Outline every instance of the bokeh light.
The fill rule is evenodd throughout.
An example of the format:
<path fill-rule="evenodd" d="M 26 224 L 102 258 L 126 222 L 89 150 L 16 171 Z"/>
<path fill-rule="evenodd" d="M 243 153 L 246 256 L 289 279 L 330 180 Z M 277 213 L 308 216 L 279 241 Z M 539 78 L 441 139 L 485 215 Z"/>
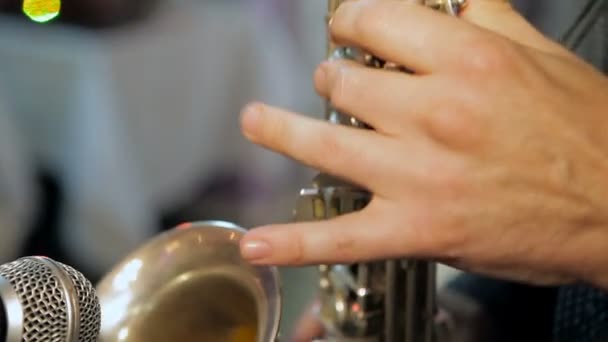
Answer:
<path fill-rule="evenodd" d="M 45 23 L 51 21 L 59 15 L 61 8 L 61 0 L 23 0 L 23 12 L 32 20 L 39 23 Z"/>

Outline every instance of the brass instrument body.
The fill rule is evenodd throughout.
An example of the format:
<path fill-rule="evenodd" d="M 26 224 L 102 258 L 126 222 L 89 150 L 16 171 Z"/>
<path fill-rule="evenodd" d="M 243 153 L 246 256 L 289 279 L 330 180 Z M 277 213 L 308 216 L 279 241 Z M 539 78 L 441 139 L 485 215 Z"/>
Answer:
<path fill-rule="evenodd" d="M 325 336 L 318 341 L 333 342 L 359 341 L 364 342 L 435 342 L 440 336 L 442 327 L 436 324 L 436 265 L 431 262 L 415 260 L 381 260 L 373 262 L 350 265 L 320 265 L 321 316 L 325 329 Z M 327 174 L 321 174 L 315 178 L 312 188 L 302 190 L 296 208 L 296 221 L 325 220 L 341 215 L 346 215 L 365 208 L 373 195 L 364 189 Z M 336 46 L 328 39 L 327 50 L 327 59 L 348 59 L 356 61 L 373 68 L 391 68 L 401 72 L 399 68 L 353 47 Z M 335 110 L 327 101 L 325 118 L 328 122 L 363 129 L 372 129 L 364 123 Z M 456 16 L 465 4 L 464 0 L 420 0 L 420 4 Z M 328 0 L 327 24 L 341 4 L 347 0 Z"/>
<path fill-rule="evenodd" d="M 179 341 L 274 342 L 278 335 L 281 307 L 280 284 L 278 270 L 273 267 L 259 267 L 248 264 L 240 255 L 239 243 L 246 230 L 230 223 L 218 221 L 188 223 L 160 235 L 130 254 L 98 284 L 97 289 L 103 315 L 99 342 L 156 342 Z"/>
<path fill-rule="evenodd" d="M 103 278 L 96 288 L 101 305 L 102 321 L 99 342 L 152 342 L 179 341 L 274 342 L 278 340 L 281 310 L 281 292 L 278 268 L 254 266 L 242 259 L 239 244 L 246 230 L 231 223 L 218 221 L 188 223 L 157 236 L 129 255 Z M 443 328 L 435 323 L 436 307 L 436 268 L 434 263 L 420 260 L 379 260 L 374 262 L 345 265 L 321 265 L 319 283 L 322 321 L 327 333 L 318 341 L 329 342 L 437 342 Z M 301 189 L 295 211 L 296 221 L 325 220 L 364 209 L 374 195 L 364 189 L 327 174 L 319 174 L 310 189 Z M 390 64 L 351 47 L 338 47 L 328 42 L 328 58 L 349 58 L 375 68 L 386 67 Z M 368 130 L 372 128 L 352 117 L 336 111 L 327 102 L 326 121 Z M 464 5 L 464 0 L 426 0 L 419 3 L 453 15 Z M 329 0 L 327 20 L 345 0 Z"/>

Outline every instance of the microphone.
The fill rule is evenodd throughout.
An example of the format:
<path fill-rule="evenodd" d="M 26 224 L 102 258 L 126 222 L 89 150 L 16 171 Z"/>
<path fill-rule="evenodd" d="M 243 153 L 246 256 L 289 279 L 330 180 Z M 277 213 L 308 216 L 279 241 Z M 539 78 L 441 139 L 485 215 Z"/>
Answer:
<path fill-rule="evenodd" d="M 71 267 L 45 257 L 26 257 L 0 266 L 0 342 L 96 342 L 99 334 L 101 321 L 101 308 L 94 287 L 82 274 Z"/>

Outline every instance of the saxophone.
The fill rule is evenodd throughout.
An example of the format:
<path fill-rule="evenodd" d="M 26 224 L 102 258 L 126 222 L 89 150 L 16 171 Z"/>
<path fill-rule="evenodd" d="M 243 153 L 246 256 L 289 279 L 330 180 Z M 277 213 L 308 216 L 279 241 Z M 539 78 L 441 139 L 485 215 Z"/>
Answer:
<path fill-rule="evenodd" d="M 442 327 L 434 320 L 437 314 L 436 295 L 436 265 L 432 262 L 416 260 L 380 260 L 374 262 L 349 265 L 323 265 L 319 266 L 320 276 L 320 318 L 324 326 L 325 336 L 317 341 L 332 342 L 342 341 L 377 342 L 433 342 L 442 337 Z M 327 174 L 319 174 L 314 180 L 311 188 L 301 190 L 295 210 L 296 221 L 326 220 L 363 209 L 371 199 L 371 194 L 366 190 Z M 336 46 L 328 41 L 327 48 L 327 58 L 332 59 L 351 59 L 373 68 L 396 68 L 390 64 L 355 48 Z M 365 123 L 336 111 L 330 104 L 326 103 L 325 119 L 331 123 L 345 125 L 363 129 L 370 129 Z M 465 4 L 465 0 L 428 0 L 419 2 L 424 5 L 451 15 L 457 15 Z M 328 0 L 327 25 L 338 8 L 345 0 Z"/>
<path fill-rule="evenodd" d="M 146 342 L 187 341 L 278 342 L 282 300 L 279 272 L 276 267 L 256 267 L 244 261 L 240 256 L 239 243 L 248 230 L 232 223 L 220 221 L 187 222 L 153 238 L 128 255 L 104 276 L 96 287 L 102 314 L 99 342 Z M 326 334 L 317 342 L 427 342 L 444 341 L 444 326 L 438 323 L 436 299 L 436 267 L 434 263 L 420 260 L 381 260 L 373 262 L 350 265 L 320 265 L 320 286 L 321 318 Z M 294 210 L 296 221 L 324 220 L 363 209 L 370 201 L 371 193 L 325 173 L 314 178 L 313 187 L 301 190 Z M 352 48 L 335 46 L 330 42 L 327 47 L 328 58 L 349 58 L 375 68 L 389 68 L 391 64 Z M 370 130 L 366 124 L 334 110 L 328 103 L 325 117 L 329 122 Z M 427 0 L 421 4 L 456 16 L 465 1 L 459 0 Z M 329 0 L 328 21 L 344 0 Z"/>

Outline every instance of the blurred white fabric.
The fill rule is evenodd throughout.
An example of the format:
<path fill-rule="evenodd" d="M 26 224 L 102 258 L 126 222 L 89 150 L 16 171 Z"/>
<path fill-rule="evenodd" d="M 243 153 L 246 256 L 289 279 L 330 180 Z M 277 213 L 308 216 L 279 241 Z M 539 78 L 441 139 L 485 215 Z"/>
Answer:
<path fill-rule="evenodd" d="M 67 192 L 63 221 L 63 240 L 69 253 L 91 270 L 102 270 L 110 266 L 156 231 L 158 211 L 188 196 L 192 184 L 224 167 L 234 167 L 259 176 L 270 188 L 280 188 L 290 182 L 291 164 L 283 158 L 254 146 L 241 137 L 238 122 L 239 110 L 250 100 L 256 99 L 306 112 L 320 104 L 312 88 L 311 73 L 284 27 L 253 8 L 255 2 L 203 1 L 166 3 L 153 17 L 135 26 L 102 33 L 90 33 L 72 28 L 23 25 L 11 17 L 0 20 L 0 80 L 12 111 L 0 111 L 0 120 L 13 122 L 16 127 L 0 124 L 9 134 L 0 134 L 1 139 L 17 138 L 3 145 L 23 149 L 13 155 L 33 156 L 58 171 Z M 26 171 L 14 170 L 0 181 L 16 188 L 12 193 L 27 193 Z M 13 246 L 19 237 L 4 233 L 12 225 L 2 225 L 2 244 Z M 273 214 L 285 216 L 285 209 L 277 206 L 276 212 L 267 212 L 269 222 Z M 10 258 L 15 251 L 2 248 L 0 258 Z"/>
<path fill-rule="evenodd" d="M 10 113 L 6 99 L 2 95 L 2 89 L 0 86 L 0 235 L 0 262 L 19 253 L 19 247 L 23 243 L 27 233 L 26 228 L 30 222 L 33 213 L 36 196 L 32 183 L 33 179 L 32 166 L 25 149 L 23 138 L 20 134 Z"/>

